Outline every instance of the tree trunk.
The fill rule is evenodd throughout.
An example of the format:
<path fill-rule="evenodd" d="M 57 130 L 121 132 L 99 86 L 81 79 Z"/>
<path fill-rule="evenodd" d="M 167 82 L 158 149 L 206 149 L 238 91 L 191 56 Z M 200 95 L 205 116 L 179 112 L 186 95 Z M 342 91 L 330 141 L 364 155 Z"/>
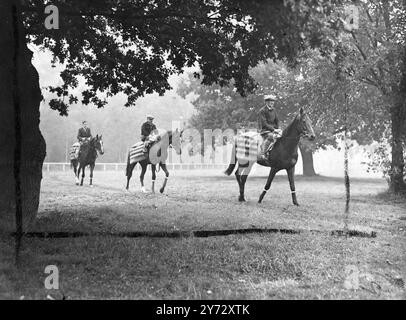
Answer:
<path fill-rule="evenodd" d="M 39 203 L 40 187 L 42 176 L 42 166 L 45 156 L 45 142 L 39 129 L 40 114 L 38 109 L 42 98 L 39 86 L 39 76 L 31 62 L 32 52 L 27 48 L 24 30 L 19 12 L 14 16 L 18 19 L 13 21 L 13 5 L 17 4 L 18 0 L 0 0 L 0 107 L 1 111 L 0 126 L 0 232 L 16 231 L 16 189 L 17 181 L 15 177 L 15 172 L 20 178 L 22 215 L 23 229 L 27 229 L 34 219 L 37 213 Z M 15 162 L 16 146 L 20 146 L 20 155 Z M 17 118 L 15 106 L 19 106 L 20 111 Z M 21 139 L 17 140 L 18 132 L 21 132 Z M 14 26 L 19 26 L 16 34 Z M 18 40 L 13 37 L 18 34 Z M 14 164 L 19 164 L 17 170 Z"/>
<path fill-rule="evenodd" d="M 403 144 L 406 134 L 405 126 L 406 118 L 406 48 L 404 48 L 402 59 L 401 74 L 401 80 L 398 87 L 395 84 L 392 88 L 392 92 L 395 98 L 393 100 L 393 105 L 390 109 L 391 119 L 391 133 L 392 137 L 391 144 L 391 153 L 392 157 L 391 161 L 390 182 L 390 190 L 395 193 L 397 193 L 406 190 L 406 185 L 404 181 L 404 172 L 405 168 Z"/>
<path fill-rule="evenodd" d="M 402 191 L 406 190 L 406 186 L 404 182 L 404 167 L 405 165 L 404 160 L 402 138 L 402 133 L 404 124 L 403 115 L 403 111 L 404 103 L 403 101 L 398 103 L 396 106 L 391 109 L 391 132 L 392 130 L 391 151 L 392 158 L 391 162 L 390 183 L 390 188 L 394 193 L 398 193 Z"/>
<path fill-rule="evenodd" d="M 315 169 L 314 171 L 313 155 L 313 151 L 302 144 L 300 144 L 299 147 L 301 153 L 303 165 L 303 175 L 306 176 L 315 176 L 316 174 Z"/>

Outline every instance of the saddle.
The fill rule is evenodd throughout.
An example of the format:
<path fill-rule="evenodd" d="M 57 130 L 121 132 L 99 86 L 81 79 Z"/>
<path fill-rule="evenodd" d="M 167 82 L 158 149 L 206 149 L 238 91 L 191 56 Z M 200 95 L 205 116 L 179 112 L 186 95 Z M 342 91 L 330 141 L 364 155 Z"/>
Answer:
<path fill-rule="evenodd" d="M 261 146 L 261 150 L 262 154 L 266 156 L 273 148 L 275 144 L 281 137 L 282 136 L 280 131 L 276 132 L 266 131 L 262 132 L 261 133 L 262 141 Z"/>
<path fill-rule="evenodd" d="M 161 140 L 161 136 L 157 135 L 150 135 L 145 142 L 145 146 L 144 153 L 146 153 L 147 154 L 151 148 Z"/>

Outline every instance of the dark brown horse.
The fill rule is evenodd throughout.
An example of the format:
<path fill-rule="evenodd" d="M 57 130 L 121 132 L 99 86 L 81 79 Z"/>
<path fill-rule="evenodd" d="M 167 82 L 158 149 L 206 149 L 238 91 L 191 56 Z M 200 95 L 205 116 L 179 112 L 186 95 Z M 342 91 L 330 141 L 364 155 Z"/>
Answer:
<path fill-rule="evenodd" d="M 93 175 L 93 171 L 95 166 L 95 162 L 97 157 L 97 153 L 104 154 L 104 149 L 103 145 L 102 136 L 95 135 L 97 136 L 92 138 L 89 141 L 84 143 L 80 146 L 79 155 L 77 159 L 71 159 L 71 166 L 74 170 L 76 181 L 76 185 L 79 185 L 79 179 L 80 173 L 82 170 L 82 175 L 80 183 L 80 186 L 83 186 L 83 182 L 85 175 L 85 167 L 89 165 L 90 167 L 90 186 L 92 186 Z"/>
<path fill-rule="evenodd" d="M 230 175 L 238 162 L 238 167 L 235 173 L 239 188 L 239 201 L 245 201 L 244 193 L 245 183 L 254 163 L 256 162 L 263 166 L 271 167 L 269 175 L 264 189 L 259 198 L 259 203 L 261 203 L 266 193 L 270 188 L 272 182 L 277 172 L 283 169 L 287 171 L 291 192 L 293 204 L 298 206 L 296 195 L 294 179 L 294 173 L 295 167 L 298 157 L 298 146 L 301 136 L 305 137 L 310 140 L 314 140 L 315 136 L 310 119 L 302 107 L 296 115 L 292 122 L 284 129 L 281 137 L 276 142 L 269 154 L 267 160 L 257 160 L 256 154 L 249 160 L 239 155 L 238 149 L 244 148 L 244 146 L 237 145 L 238 138 L 233 147 L 233 155 L 230 164 L 225 172 L 226 175 Z"/>
<path fill-rule="evenodd" d="M 143 154 L 139 157 L 130 150 L 128 153 L 126 171 L 127 181 L 126 190 L 129 190 L 129 185 L 133 170 L 138 162 L 141 166 L 140 182 L 142 192 L 146 192 L 144 184 L 144 177 L 149 163 L 151 165 L 152 177 L 152 193 L 155 193 L 156 165 L 164 171 L 165 175 L 164 183 L 160 189 L 160 193 L 164 192 L 169 176 L 169 172 L 166 166 L 166 162 L 168 155 L 167 150 L 169 147 L 174 148 L 177 154 L 181 154 L 181 140 L 182 132 L 177 129 L 174 131 L 159 130 L 160 140 L 150 147 L 148 154 Z M 139 142 L 131 148 L 136 151 L 138 147 L 142 149 L 143 143 L 144 142 Z"/>

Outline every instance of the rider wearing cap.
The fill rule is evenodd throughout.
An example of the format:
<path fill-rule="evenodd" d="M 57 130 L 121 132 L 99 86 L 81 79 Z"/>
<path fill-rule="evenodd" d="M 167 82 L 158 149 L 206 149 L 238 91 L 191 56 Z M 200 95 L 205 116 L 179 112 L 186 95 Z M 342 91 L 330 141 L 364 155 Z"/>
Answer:
<path fill-rule="evenodd" d="M 275 107 L 276 96 L 271 94 L 271 95 L 264 95 L 265 105 L 258 111 L 258 122 L 260 133 L 264 141 L 261 150 L 261 157 L 266 159 L 267 152 L 269 152 L 272 146 L 271 143 L 275 142 L 276 138 L 280 137 L 281 135 L 280 123 Z"/>
<path fill-rule="evenodd" d="M 77 137 L 79 144 L 79 145 L 74 144 L 75 148 L 75 157 L 77 158 L 79 155 L 80 146 L 84 143 L 90 141 L 90 140 L 92 137 L 91 131 L 86 120 L 82 121 L 82 127 L 79 128 L 78 132 Z"/>
<path fill-rule="evenodd" d="M 141 131 L 141 139 L 144 143 L 144 152 L 147 152 L 147 150 L 150 145 L 154 140 L 152 136 L 151 138 L 151 134 L 153 134 L 157 132 L 157 128 L 153 122 L 154 118 L 152 115 L 148 114 L 147 117 L 147 121 L 142 124 Z"/>
<path fill-rule="evenodd" d="M 92 137 L 92 135 L 90 129 L 86 120 L 85 119 L 82 123 L 82 127 L 80 127 L 78 131 L 77 138 L 79 142 L 82 142 Z"/>

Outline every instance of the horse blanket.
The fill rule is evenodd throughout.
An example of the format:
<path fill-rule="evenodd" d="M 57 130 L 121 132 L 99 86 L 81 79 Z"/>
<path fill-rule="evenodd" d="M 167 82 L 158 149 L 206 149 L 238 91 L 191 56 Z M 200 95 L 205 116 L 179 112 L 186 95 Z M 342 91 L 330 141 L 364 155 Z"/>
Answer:
<path fill-rule="evenodd" d="M 263 141 L 261 136 L 258 132 L 252 131 L 250 132 L 244 132 L 236 136 L 236 155 L 238 159 L 249 161 L 255 161 L 257 160 L 261 150 L 260 148 Z"/>
<path fill-rule="evenodd" d="M 130 161 L 131 164 L 139 162 L 148 158 L 148 154 L 143 151 L 144 147 L 144 142 L 140 141 L 130 147 L 129 153 Z"/>
<path fill-rule="evenodd" d="M 148 152 L 144 153 L 144 142 L 142 141 L 136 143 L 132 146 L 130 147 L 129 152 L 130 164 L 136 163 L 141 161 L 144 160 L 148 159 L 148 155 L 150 150 L 152 149 L 157 152 L 157 156 L 160 157 L 161 155 L 161 149 L 160 151 L 161 144 L 161 140 L 162 136 L 166 133 L 166 131 L 161 129 L 158 129 L 158 135 L 151 137 L 152 145 L 149 147 Z"/>
<path fill-rule="evenodd" d="M 80 147 L 80 143 L 79 142 L 75 142 L 72 146 L 70 150 L 69 156 L 70 154 L 70 160 L 77 160 L 78 158 L 79 151 Z"/>

